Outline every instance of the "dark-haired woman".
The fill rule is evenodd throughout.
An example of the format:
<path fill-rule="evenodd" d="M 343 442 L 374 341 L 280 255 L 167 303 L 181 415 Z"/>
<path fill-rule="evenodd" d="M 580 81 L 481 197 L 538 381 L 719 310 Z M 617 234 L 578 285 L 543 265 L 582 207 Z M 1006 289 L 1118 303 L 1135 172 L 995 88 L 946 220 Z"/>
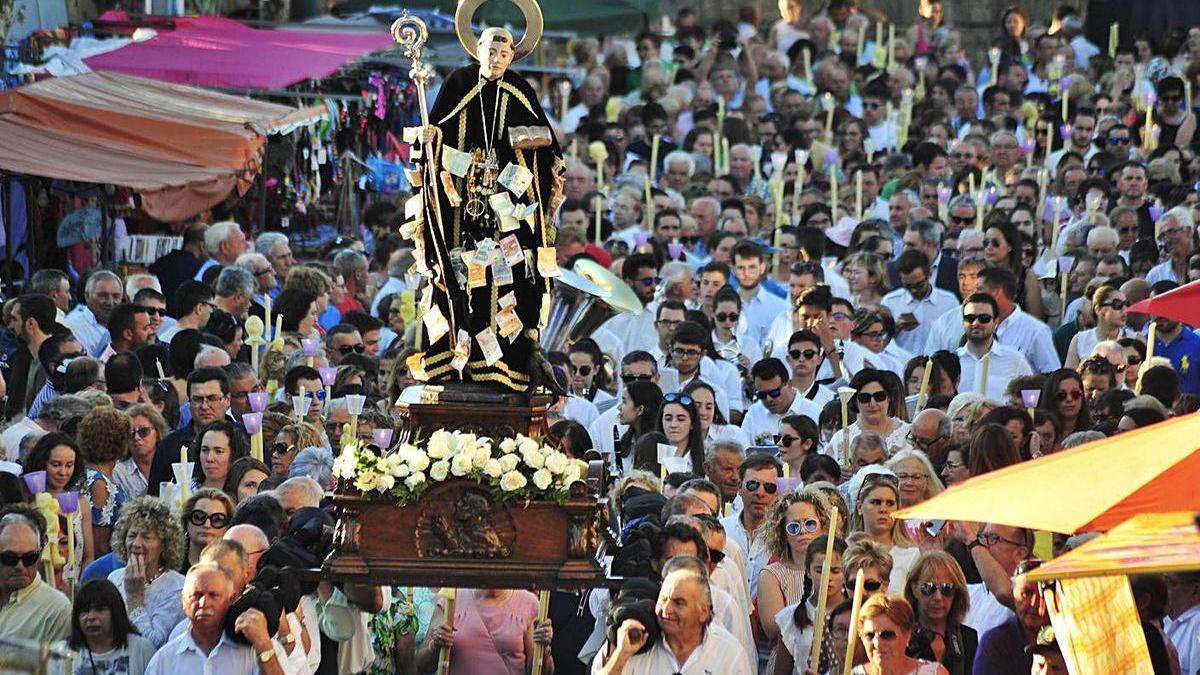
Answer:
<path fill-rule="evenodd" d="M 142 675 L 156 649 L 153 643 L 140 635 L 129 619 L 125 605 L 115 585 L 105 578 L 87 582 L 77 590 L 72 607 L 71 633 L 66 645 L 77 653 L 73 675 Z"/>
<path fill-rule="evenodd" d="M 634 467 L 634 449 L 637 439 L 646 433 L 655 429 L 663 399 L 663 395 L 658 385 L 652 382 L 639 380 L 628 383 L 624 389 L 618 411 L 619 424 L 626 425 L 626 432 L 618 438 L 615 445 L 615 453 L 619 461 L 622 475 L 627 475 Z"/>
<path fill-rule="evenodd" d="M 1039 406 L 1057 414 L 1061 422 L 1059 438 L 1064 438 L 1077 431 L 1090 430 L 1092 426 L 1090 411 L 1085 403 L 1084 385 L 1081 376 L 1072 369 L 1064 368 L 1050 373 L 1043 388 L 1039 401 Z"/>
<path fill-rule="evenodd" d="M 688 394 L 672 393 L 663 397 L 663 404 L 657 419 L 657 429 L 667 437 L 668 443 L 675 448 L 674 456 L 689 458 L 692 474 L 699 476 L 704 475 L 703 469 L 704 455 L 704 443 L 698 411 L 694 401 Z M 656 461 L 654 469 L 659 469 Z"/>
<path fill-rule="evenodd" d="M 45 491 L 53 496 L 70 492 L 80 492 L 78 509 L 67 517 L 75 533 L 76 548 L 74 564 L 77 572 L 83 570 L 95 559 L 91 509 L 84 486 L 86 473 L 84 459 L 76 442 L 71 436 L 60 432 L 52 432 L 40 438 L 29 452 L 24 467 L 24 475 L 45 470 Z"/>

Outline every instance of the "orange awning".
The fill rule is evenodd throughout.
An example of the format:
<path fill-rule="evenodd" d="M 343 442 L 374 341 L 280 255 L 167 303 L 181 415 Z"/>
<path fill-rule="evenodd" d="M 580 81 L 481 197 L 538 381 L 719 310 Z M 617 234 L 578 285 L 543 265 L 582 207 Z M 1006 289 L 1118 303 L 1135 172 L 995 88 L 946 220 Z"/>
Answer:
<path fill-rule="evenodd" d="M 1104 534 L 1053 560 L 1028 574 L 1030 579 L 1040 581 L 1086 577 L 1193 571 L 1200 568 L 1200 530 L 1196 526 L 1194 511 L 1181 513 L 1147 514 L 1135 517 Z"/>
<path fill-rule="evenodd" d="M 1190 414 L 972 478 L 926 501 L 895 513 L 893 517 L 905 519 L 944 519 L 994 523 L 1069 534 L 1097 530 L 1106 531 L 1138 514 L 1186 511 L 1200 511 L 1200 419 L 1200 415 Z"/>
<path fill-rule="evenodd" d="M 303 110 L 119 73 L 95 72 L 67 77 L 49 79 L 0 94 L 0 169 L 69 180 L 127 186 L 142 194 L 144 210 L 157 219 L 171 221 L 189 217 L 225 199 L 233 188 L 245 189 L 258 170 L 267 134 L 287 132 L 328 115 L 325 107 L 317 106 Z"/>

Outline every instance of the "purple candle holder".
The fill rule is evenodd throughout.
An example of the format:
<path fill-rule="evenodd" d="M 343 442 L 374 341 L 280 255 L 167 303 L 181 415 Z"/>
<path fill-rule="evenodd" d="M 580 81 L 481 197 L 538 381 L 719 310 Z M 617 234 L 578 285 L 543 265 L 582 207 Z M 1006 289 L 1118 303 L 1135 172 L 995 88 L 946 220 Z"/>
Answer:
<path fill-rule="evenodd" d="M 1149 214 L 1152 221 L 1157 222 L 1163 214 L 1165 209 L 1160 203 L 1156 202 L 1149 206 Z"/>
<path fill-rule="evenodd" d="M 634 238 L 636 246 L 642 246 L 648 243 L 650 239 L 650 233 L 640 230 L 633 233 Z"/>
<path fill-rule="evenodd" d="M 1073 256 L 1060 256 L 1058 259 L 1058 266 L 1061 274 L 1065 274 L 1069 273 L 1073 266 L 1075 259 Z"/>
<path fill-rule="evenodd" d="M 314 357 L 318 354 L 320 347 L 320 340 L 316 338 L 306 338 L 301 340 L 302 352 L 305 357 Z"/>
<path fill-rule="evenodd" d="M 1028 156 L 1033 154 L 1036 148 L 1036 142 L 1032 139 L 1026 139 L 1020 143 L 1019 147 L 1021 156 Z"/>
<path fill-rule="evenodd" d="M 787 494 L 794 491 L 803 484 L 799 477 L 781 477 L 776 479 L 776 484 L 779 490 L 779 494 Z"/>
<path fill-rule="evenodd" d="M 392 428 L 378 428 L 373 430 L 372 435 L 375 444 L 382 449 L 387 449 L 391 447 L 394 431 Z"/>
<path fill-rule="evenodd" d="M 937 194 L 939 202 L 946 204 L 951 200 L 952 194 L 952 190 L 950 186 L 946 185 L 942 185 L 937 188 Z"/>
<path fill-rule="evenodd" d="M 989 207 L 994 206 L 999 198 L 999 194 L 997 188 L 994 186 L 990 186 L 987 190 L 985 196 L 985 200 Z"/>
<path fill-rule="evenodd" d="M 260 413 L 264 412 L 267 405 L 269 396 L 266 392 L 249 392 L 248 397 L 251 409 L 254 413 Z"/>
<path fill-rule="evenodd" d="M 1026 408 L 1036 408 L 1040 399 L 1040 390 L 1034 389 L 1023 390 L 1021 392 L 1022 402 Z"/>
<path fill-rule="evenodd" d="M 681 259 L 683 254 L 684 248 L 683 244 L 677 241 L 668 242 L 668 252 L 669 256 L 672 260 Z"/>
<path fill-rule="evenodd" d="M 337 373 L 337 367 L 326 367 L 318 369 L 321 381 L 324 386 L 332 386 L 335 381 Z"/>
<path fill-rule="evenodd" d="M 79 511 L 79 494 L 76 490 L 71 492 L 65 492 L 55 495 L 55 497 L 59 504 L 61 511 L 65 514 L 71 514 Z"/>
<path fill-rule="evenodd" d="M 253 412 L 251 413 L 246 413 L 242 415 L 242 422 L 247 433 L 251 435 L 257 434 L 262 431 L 263 423 L 263 413 L 259 412 Z"/>
<path fill-rule="evenodd" d="M 1065 123 L 1059 126 L 1060 137 L 1065 141 L 1070 137 L 1073 130 L 1073 126 L 1069 123 Z"/>
<path fill-rule="evenodd" d="M 47 471 L 38 471 L 30 472 L 23 475 L 26 484 L 31 494 L 38 494 L 46 490 Z"/>
<path fill-rule="evenodd" d="M 829 150 L 824 153 L 824 160 L 826 165 L 829 166 L 838 164 L 840 157 L 836 150 Z"/>

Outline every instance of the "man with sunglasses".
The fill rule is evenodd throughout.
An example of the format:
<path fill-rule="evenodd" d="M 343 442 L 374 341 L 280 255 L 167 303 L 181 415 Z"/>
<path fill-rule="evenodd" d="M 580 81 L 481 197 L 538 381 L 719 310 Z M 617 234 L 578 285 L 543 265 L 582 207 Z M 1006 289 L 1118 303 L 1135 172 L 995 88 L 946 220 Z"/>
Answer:
<path fill-rule="evenodd" d="M 817 421 L 822 407 L 806 397 L 797 395 L 797 391 L 792 385 L 786 368 L 780 360 L 775 358 L 766 358 L 755 363 L 750 372 L 754 387 L 756 402 L 750 406 L 744 417 L 741 428 L 756 444 L 775 445 L 782 418 L 789 415 L 802 415 Z"/>
<path fill-rule="evenodd" d="M 325 347 L 331 366 L 337 366 L 341 364 L 343 358 L 352 353 L 363 354 L 366 348 L 360 333 L 356 327 L 347 323 L 339 323 L 329 330 L 325 337 Z"/>
<path fill-rule="evenodd" d="M 741 509 L 720 520 L 728 537 L 747 553 L 746 569 L 752 596 L 756 594 L 757 584 L 757 573 L 766 565 L 769 553 L 761 539 L 756 536 L 757 530 L 762 523 L 768 510 L 778 496 L 778 480 L 782 475 L 782 465 L 778 459 L 766 453 L 752 453 L 746 457 L 739 468 Z"/>
<path fill-rule="evenodd" d="M 793 333 L 788 341 L 787 363 L 792 372 L 790 384 L 800 396 L 812 402 L 820 408 L 834 398 L 834 392 L 830 387 L 832 379 L 818 379 L 817 374 L 824 362 L 824 352 L 820 343 L 820 337 L 810 330 L 804 329 Z"/>
<path fill-rule="evenodd" d="M 38 351 L 38 360 L 47 374 L 46 382 L 31 404 L 27 416 L 35 419 L 39 417 L 42 406 L 49 400 L 65 389 L 65 379 L 67 366 L 73 360 L 87 355 L 82 344 L 69 332 L 52 335 L 43 342 Z"/>
<path fill-rule="evenodd" d="M 1025 357 L 1015 350 L 1000 344 L 995 340 L 996 320 L 999 315 L 999 305 L 993 297 L 983 293 L 969 295 L 962 305 L 962 324 L 966 339 L 965 344 L 957 350 L 961 371 L 959 390 L 965 392 L 979 392 L 984 360 L 988 361 L 987 379 L 982 392 L 990 400 L 1004 400 L 1004 392 L 1010 380 L 1020 376 L 1031 375 L 1033 371 Z"/>
<path fill-rule="evenodd" d="M 67 637 L 71 629 L 71 602 L 63 593 L 41 580 L 38 571 L 43 540 L 41 516 L 25 505 L 9 505 L 0 516 L 0 636 L 44 643 L 50 643 Z"/>
<path fill-rule="evenodd" d="M 1023 310 L 1013 301 L 1017 294 L 1017 279 L 1011 270 L 1003 267 L 985 267 L 978 272 L 976 278 L 976 291 L 991 296 L 999 308 L 998 319 L 992 319 L 996 324 L 994 331 L 996 341 L 1024 356 L 1036 372 L 1048 373 L 1061 367 L 1061 362 L 1048 326 Z M 960 387 L 960 391 L 967 390 Z"/>
<path fill-rule="evenodd" d="M 896 335 L 894 339 L 898 346 L 912 353 L 921 353 L 932 330 L 935 320 L 958 305 L 957 298 L 951 293 L 932 284 L 930 261 L 924 252 L 909 249 L 903 252 L 896 262 L 902 287 L 886 294 L 881 301 L 881 305 L 890 311 L 896 322 Z"/>
<path fill-rule="evenodd" d="M 600 328 L 609 332 L 619 340 L 625 352 L 640 350 L 654 352 L 659 342 L 655 324 L 656 314 L 652 302 L 660 282 L 659 267 L 654 258 L 647 254 L 637 253 L 629 256 L 623 261 L 621 273 L 623 279 L 643 305 L 643 309 L 636 313 L 621 313 L 605 322 Z"/>

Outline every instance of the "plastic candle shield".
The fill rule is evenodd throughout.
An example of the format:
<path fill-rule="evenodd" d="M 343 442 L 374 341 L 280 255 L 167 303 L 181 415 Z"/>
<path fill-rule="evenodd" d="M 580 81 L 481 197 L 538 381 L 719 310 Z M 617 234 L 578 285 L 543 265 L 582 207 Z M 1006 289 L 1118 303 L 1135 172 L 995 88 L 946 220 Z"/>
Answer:
<path fill-rule="evenodd" d="M 252 412 L 261 413 L 265 411 L 269 396 L 266 392 L 249 392 L 248 397 Z"/>

